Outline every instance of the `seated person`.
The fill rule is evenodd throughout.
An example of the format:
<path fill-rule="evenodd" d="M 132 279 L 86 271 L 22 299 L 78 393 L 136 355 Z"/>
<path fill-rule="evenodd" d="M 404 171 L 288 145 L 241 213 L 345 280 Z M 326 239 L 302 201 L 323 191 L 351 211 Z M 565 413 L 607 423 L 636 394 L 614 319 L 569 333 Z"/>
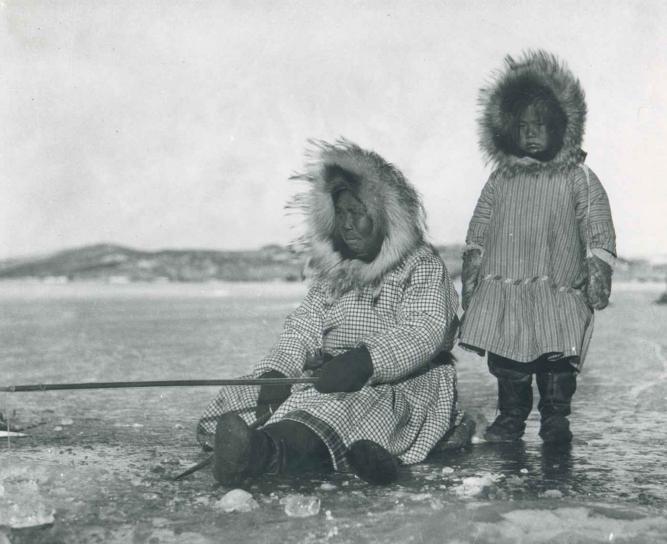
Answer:
<path fill-rule="evenodd" d="M 464 417 L 457 404 L 456 372 L 450 352 L 456 335 L 458 299 L 442 259 L 425 240 L 424 211 L 419 196 L 400 171 L 377 155 L 342 139 L 334 144 L 319 142 L 304 173 L 295 177 L 309 183 L 308 191 L 296 200 L 305 213 L 312 283 L 303 303 L 287 318 L 281 336 L 269 354 L 255 366 L 250 378 L 319 376 L 316 384 L 223 387 L 198 424 L 198 439 L 202 445 L 214 448 L 214 476 L 222 485 L 231 486 L 264 474 L 293 473 L 313 468 L 352 471 L 367 482 L 384 485 L 397 479 L 399 463 L 410 464 L 422 461 L 436 445 Z M 263 426 L 256 424 L 265 416 L 270 416 Z"/>

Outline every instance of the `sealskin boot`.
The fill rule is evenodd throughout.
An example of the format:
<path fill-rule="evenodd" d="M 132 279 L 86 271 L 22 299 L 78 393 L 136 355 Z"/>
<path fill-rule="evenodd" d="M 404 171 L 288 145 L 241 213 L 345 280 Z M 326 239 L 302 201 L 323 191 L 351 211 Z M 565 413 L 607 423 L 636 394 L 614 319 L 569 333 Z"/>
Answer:
<path fill-rule="evenodd" d="M 347 454 L 347 460 L 357 476 L 367 482 L 376 485 L 387 485 L 397 480 L 398 476 L 398 462 L 397 458 L 380 445 L 370 440 L 359 440 L 351 445 Z"/>
<path fill-rule="evenodd" d="M 536 379 L 540 396 L 538 406 L 541 416 L 541 424 L 539 433 L 545 444 L 569 444 L 572 439 L 572 435 L 567 417 L 571 412 L 571 400 L 576 390 L 576 373 L 574 369 L 557 372 L 541 372 L 536 374 Z"/>
<path fill-rule="evenodd" d="M 460 423 L 448 431 L 440 441 L 439 440 L 430 452 L 436 453 L 460 450 L 469 447 L 472 443 L 472 439 L 475 433 L 476 427 L 476 421 L 466 412 L 465 412 Z"/>
<path fill-rule="evenodd" d="M 250 429 L 243 419 L 236 414 L 228 413 L 223 415 L 219 418 L 216 428 L 214 450 L 213 475 L 220 484 L 227 486 L 233 486 L 239 484 L 245 479 L 267 473 L 280 473 L 285 460 L 284 449 L 281 445 L 274 442 L 269 435 L 261 430 Z"/>
<path fill-rule="evenodd" d="M 522 437 L 525 430 L 525 422 L 532 408 L 533 401 L 532 380 L 532 374 L 489 364 L 490 371 L 497 377 L 498 385 L 498 406 L 499 414 L 494 421 L 486 430 L 484 436 L 485 440 L 492 443 L 517 441 Z"/>

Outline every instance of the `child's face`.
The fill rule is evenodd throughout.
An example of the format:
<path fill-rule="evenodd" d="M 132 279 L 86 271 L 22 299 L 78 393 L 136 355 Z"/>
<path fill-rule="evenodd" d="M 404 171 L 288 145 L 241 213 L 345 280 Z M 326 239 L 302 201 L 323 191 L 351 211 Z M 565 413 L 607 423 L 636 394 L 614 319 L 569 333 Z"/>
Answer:
<path fill-rule="evenodd" d="M 518 140 L 519 147 L 527 156 L 538 156 L 546 150 L 549 144 L 549 137 L 547 127 L 542 118 L 536 110 L 534 106 L 530 105 L 524 110 L 519 119 Z"/>

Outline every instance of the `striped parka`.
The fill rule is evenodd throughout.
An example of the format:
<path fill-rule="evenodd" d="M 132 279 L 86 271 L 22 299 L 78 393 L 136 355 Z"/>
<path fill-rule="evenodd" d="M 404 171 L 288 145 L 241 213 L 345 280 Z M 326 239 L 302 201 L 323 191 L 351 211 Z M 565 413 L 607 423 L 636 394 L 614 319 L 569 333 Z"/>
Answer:
<path fill-rule="evenodd" d="M 583 362 L 592 332 L 593 310 L 588 306 L 580 288 L 586 275 L 586 256 L 592 253 L 608 261 L 616 254 L 614 229 L 607 195 L 597 176 L 583 161 L 585 155 L 580 149 L 586 112 L 583 91 L 568 69 L 552 56 L 542 52 L 529 53 L 518 62 L 508 57 L 507 69 L 491 87 L 482 91 L 482 101 L 485 107 L 481 123 L 481 147 L 496 167 L 481 192 L 469 225 L 466 239 L 467 247 L 482 249 L 482 259 L 476 288 L 464 317 L 460 335 L 461 345 L 479 352 L 488 351 L 519 362 L 530 362 L 544 356 L 554 360 L 567 356 L 579 368 Z M 508 132 L 507 93 L 536 82 L 552 91 L 565 114 L 567 121 L 562 146 L 551 160 L 542 162 L 532 158 L 515 156 L 502 146 L 502 134 Z"/>

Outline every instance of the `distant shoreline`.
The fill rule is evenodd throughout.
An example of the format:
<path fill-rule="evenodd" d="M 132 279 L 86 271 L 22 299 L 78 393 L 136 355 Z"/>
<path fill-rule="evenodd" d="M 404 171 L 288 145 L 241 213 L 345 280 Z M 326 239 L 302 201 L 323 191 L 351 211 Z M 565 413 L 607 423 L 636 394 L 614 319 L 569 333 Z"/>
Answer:
<path fill-rule="evenodd" d="M 55 299 L 59 298 L 116 297 L 141 298 L 168 297 L 199 297 L 210 298 L 245 297 L 298 299 L 305 294 L 309 285 L 309 280 L 296 282 L 280 280 L 258 281 L 216 281 L 194 282 L 135 282 L 116 284 L 98 280 L 83 280 L 64 283 L 52 283 L 21 278 L 0 281 L 0 298 L 10 299 L 33 298 Z M 650 292 L 659 294 L 667 291 L 666 282 L 636 281 L 618 281 L 613 284 L 612 292 Z M 453 283 L 460 294 L 460 279 L 456 278 Z"/>
<path fill-rule="evenodd" d="M 118 286 L 134 284 L 141 285 L 177 285 L 217 283 L 224 282 L 257 284 L 270 282 L 299 284 L 305 281 L 310 274 L 307 255 L 290 248 L 276 245 L 266 246 L 257 250 L 229 251 L 178 249 L 168 249 L 155 252 L 110 244 L 99 244 L 77 248 L 68 249 L 53 254 L 30 258 L 0 261 L 0 284 L 9 281 L 33 282 L 48 285 L 66 285 L 90 282 Z M 667 279 L 667 261 L 630 260 L 619 258 L 615 267 L 614 278 L 615 284 L 628 283 L 630 288 L 635 289 L 641 284 L 664 284 Z M 451 279 L 460 277 L 463 246 L 453 244 L 436 246 L 437 251 L 445 263 Z"/>

